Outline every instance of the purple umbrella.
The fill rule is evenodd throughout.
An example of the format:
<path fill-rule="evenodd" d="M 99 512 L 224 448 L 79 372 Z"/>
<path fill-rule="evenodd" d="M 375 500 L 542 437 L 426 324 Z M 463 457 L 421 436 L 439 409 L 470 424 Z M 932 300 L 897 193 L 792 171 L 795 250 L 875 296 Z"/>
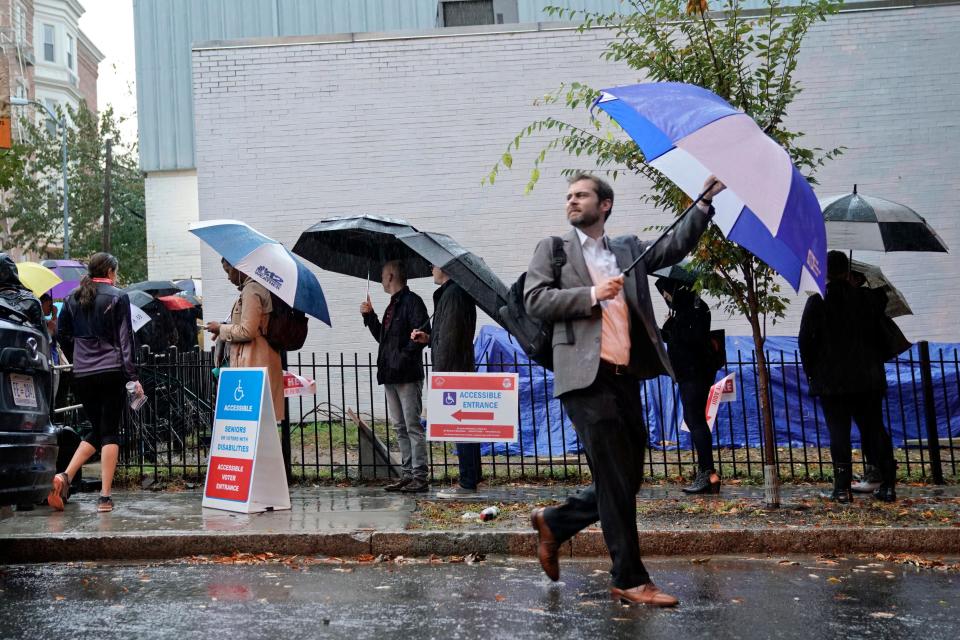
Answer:
<path fill-rule="evenodd" d="M 81 262 L 70 260 L 45 260 L 41 262 L 42 266 L 49 268 L 61 278 L 62 282 L 51 289 L 49 293 L 53 299 L 57 300 L 66 298 L 69 293 L 79 285 L 82 277 L 87 274 L 87 267 Z"/>

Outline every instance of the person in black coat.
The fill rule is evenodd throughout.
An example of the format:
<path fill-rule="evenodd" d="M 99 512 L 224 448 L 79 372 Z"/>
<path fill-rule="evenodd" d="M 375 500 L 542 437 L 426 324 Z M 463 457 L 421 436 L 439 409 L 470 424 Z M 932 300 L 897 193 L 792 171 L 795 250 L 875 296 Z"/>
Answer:
<path fill-rule="evenodd" d="M 428 491 L 428 463 L 425 431 L 420 422 L 424 373 L 421 360 L 423 345 L 412 340 L 411 335 L 415 329 L 429 331 L 429 318 L 423 300 L 408 288 L 405 270 L 402 261 L 390 261 L 383 266 L 381 280 L 385 292 L 392 296 L 381 321 L 374 311 L 369 297 L 360 305 L 364 323 L 379 344 L 377 362 L 377 382 L 384 386 L 390 418 L 395 429 L 402 458 L 402 476 L 398 482 L 387 485 L 386 490 L 419 493 Z"/>
<path fill-rule="evenodd" d="M 711 432 L 706 420 L 706 407 L 710 389 L 714 382 L 716 370 L 710 338 L 711 315 L 708 305 L 687 286 L 673 279 L 660 278 L 655 285 L 669 306 L 670 314 L 661 331 L 668 348 L 668 355 L 678 384 L 684 419 L 690 431 L 697 454 L 698 472 L 693 484 L 682 491 L 690 494 L 719 493 L 721 479 L 714 466 Z"/>
<path fill-rule="evenodd" d="M 434 283 L 440 285 L 433 295 L 434 312 L 432 333 L 414 329 L 410 338 L 420 344 L 430 344 L 434 372 L 475 372 L 473 342 L 477 318 L 475 301 L 439 267 L 433 266 Z M 442 499 L 454 499 L 466 496 L 476 497 L 481 468 L 479 442 L 456 444 L 459 470 L 459 487 L 438 492 L 435 497 Z"/>
<path fill-rule="evenodd" d="M 851 420 L 855 420 L 868 450 L 874 455 L 882 477 L 882 484 L 874 493 L 875 498 L 888 502 L 896 501 L 895 484 L 896 469 L 891 440 L 883 425 L 882 404 L 887 385 L 884 365 L 882 328 L 883 310 L 881 299 L 869 291 L 851 285 L 847 255 L 838 251 L 830 251 L 828 255 L 826 296 L 814 295 L 808 300 L 802 316 L 799 337 L 799 349 L 804 370 L 807 376 L 811 395 L 819 397 L 831 439 L 830 447 L 834 468 L 834 490 L 822 497 L 839 502 L 852 501 L 851 485 L 852 473 Z"/>

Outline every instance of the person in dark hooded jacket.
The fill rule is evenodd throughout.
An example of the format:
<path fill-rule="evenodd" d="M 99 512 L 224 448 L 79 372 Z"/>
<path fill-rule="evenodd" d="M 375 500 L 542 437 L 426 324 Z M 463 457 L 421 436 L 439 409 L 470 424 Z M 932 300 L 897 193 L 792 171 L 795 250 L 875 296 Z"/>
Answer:
<path fill-rule="evenodd" d="M 682 489 L 687 494 L 719 493 L 721 479 L 715 468 L 713 454 L 711 433 L 706 420 L 706 407 L 710 389 L 714 382 L 716 371 L 710 339 L 711 315 L 708 305 L 689 287 L 673 279 L 661 278 L 654 284 L 670 307 L 670 314 L 660 331 L 668 348 L 668 354 L 679 389 L 684 419 L 690 431 L 697 454 L 698 472 L 693 484 Z"/>
<path fill-rule="evenodd" d="M 851 420 L 856 421 L 862 439 L 875 457 L 883 479 L 881 485 L 873 494 L 878 500 L 894 502 L 896 466 L 890 437 L 883 425 L 882 404 L 887 385 L 884 365 L 882 328 L 883 310 L 882 300 L 868 290 L 851 285 L 848 256 L 838 251 L 830 251 L 828 255 L 826 296 L 814 295 L 809 298 L 803 312 L 798 340 L 802 364 L 808 380 L 811 395 L 819 397 L 831 439 L 830 446 L 834 470 L 834 490 L 822 497 L 839 502 L 850 502 L 852 473 Z"/>
<path fill-rule="evenodd" d="M 43 318 L 41 303 L 32 292 L 20 282 L 17 264 L 5 253 L 0 253 L 0 298 L 7 307 L 27 319 L 29 323 L 46 335 L 47 330 Z"/>

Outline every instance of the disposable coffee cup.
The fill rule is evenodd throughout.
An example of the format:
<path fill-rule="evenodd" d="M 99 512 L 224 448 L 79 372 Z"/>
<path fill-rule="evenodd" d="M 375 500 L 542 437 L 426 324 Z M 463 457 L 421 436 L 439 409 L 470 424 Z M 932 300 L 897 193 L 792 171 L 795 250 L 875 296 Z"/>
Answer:
<path fill-rule="evenodd" d="M 147 398 L 145 394 L 138 392 L 137 383 L 133 381 L 128 381 L 125 386 L 128 398 L 130 408 L 135 411 L 139 410 L 146 402 Z"/>

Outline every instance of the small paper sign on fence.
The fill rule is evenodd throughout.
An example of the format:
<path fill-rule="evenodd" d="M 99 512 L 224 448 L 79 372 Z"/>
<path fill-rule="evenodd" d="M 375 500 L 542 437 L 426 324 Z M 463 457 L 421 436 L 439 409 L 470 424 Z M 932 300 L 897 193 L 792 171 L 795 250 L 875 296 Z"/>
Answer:
<path fill-rule="evenodd" d="M 284 397 L 290 397 L 315 395 L 317 388 L 315 380 L 286 371 L 284 371 L 283 375 Z"/>
<path fill-rule="evenodd" d="M 735 372 L 729 374 L 713 385 L 710 389 L 705 410 L 707 425 L 712 433 L 720 402 L 725 402 L 736 401 L 736 395 Z M 680 430 L 690 432 L 685 420 L 681 425 Z"/>

